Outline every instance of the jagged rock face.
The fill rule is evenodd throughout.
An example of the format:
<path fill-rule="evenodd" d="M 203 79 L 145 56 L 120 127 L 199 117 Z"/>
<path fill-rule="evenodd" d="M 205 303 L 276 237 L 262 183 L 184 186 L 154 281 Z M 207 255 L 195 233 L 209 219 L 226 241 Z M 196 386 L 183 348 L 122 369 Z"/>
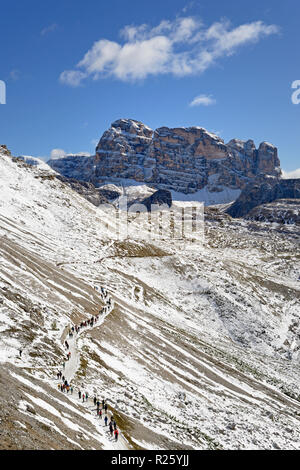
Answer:
<path fill-rule="evenodd" d="M 293 224 L 300 225 L 300 199 L 280 199 L 268 204 L 264 204 L 254 208 L 246 215 L 245 219 L 271 223 L 286 224 L 290 225 Z"/>
<path fill-rule="evenodd" d="M 261 173 L 278 176 L 280 163 L 278 157 L 276 148 L 269 143 L 262 143 L 257 151 L 253 141 L 244 141 L 232 140 L 226 146 L 222 139 L 200 127 L 180 128 L 170 129 L 166 127 L 159 128 L 154 131 L 140 122 L 125 119 L 114 122 L 109 130 L 105 132 L 96 149 L 96 167 L 95 176 L 96 180 L 108 177 L 128 178 L 152 184 L 156 187 L 163 189 L 171 189 L 186 193 L 192 193 L 207 186 L 210 191 L 221 191 L 224 186 L 236 189 L 244 187 L 248 180 Z"/>
<path fill-rule="evenodd" d="M 113 123 L 110 129 L 105 132 L 100 140 L 96 149 L 96 155 L 95 162 L 96 166 L 95 173 L 95 179 L 101 182 L 102 178 L 113 177 L 122 177 L 135 179 L 137 181 L 145 181 L 145 177 L 143 169 L 145 157 L 148 148 L 152 141 L 153 131 L 149 128 L 138 122 L 130 120 L 118 120 Z"/>
<path fill-rule="evenodd" d="M 95 157 L 68 157 L 48 162 L 52 168 L 66 176 L 92 182 L 97 186 L 109 181 L 115 181 L 122 178 L 129 179 L 148 184 L 154 188 L 172 190 L 185 193 L 193 193 L 204 188 L 211 192 L 220 192 L 226 188 L 241 189 L 252 179 L 262 174 L 280 176 L 280 162 L 277 154 L 277 150 L 273 145 L 263 142 L 257 150 L 253 141 L 249 140 L 245 142 L 235 139 L 226 144 L 221 138 L 200 127 L 174 128 L 161 127 L 154 131 L 142 123 L 134 120 L 126 119 L 121 119 L 114 122 L 108 130 L 104 133 L 97 146 Z M 84 163 L 84 158 L 88 158 L 88 162 Z"/>
<path fill-rule="evenodd" d="M 248 214 L 254 208 L 263 204 L 271 203 L 279 199 L 300 199 L 300 179 L 285 179 L 279 180 L 275 178 L 268 178 L 260 178 L 249 184 L 242 192 L 239 198 L 235 202 L 226 212 L 233 217 L 242 217 Z"/>
<path fill-rule="evenodd" d="M 67 156 L 63 158 L 52 160 L 50 160 L 47 162 L 49 166 L 59 173 L 68 178 L 72 178 L 76 179 L 80 181 L 88 181 L 93 182 L 92 177 L 93 176 L 94 156 L 83 156 Z"/>

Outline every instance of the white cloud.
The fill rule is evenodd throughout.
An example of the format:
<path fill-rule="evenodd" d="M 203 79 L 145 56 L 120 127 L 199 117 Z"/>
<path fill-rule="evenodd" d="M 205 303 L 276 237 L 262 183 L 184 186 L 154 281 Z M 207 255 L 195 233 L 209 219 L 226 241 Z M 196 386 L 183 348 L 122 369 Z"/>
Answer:
<path fill-rule="evenodd" d="M 59 26 L 55 23 L 52 24 L 46 27 L 41 30 L 40 34 L 43 36 L 51 32 L 55 31 L 58 27 Z"/>
<path fill-rule="evenodd" d="M 62 149 L 61 149 L 55 148 L 57 149 L 53 149 L 50 154 L 50 159 L 58 159 L 63 157 L 66 156 L 66 152 Z"/>
<path fill-rule="evenodd" d="M 65 152 L 63 149 L 60 149 L 56 148 L 58 149 L 53 149 L 50 154 L 50 158 L 51 160 L 55 160 L 66 157 L 75 156 L 90 156 L 92 155 L 88 152 L 82 151 L 83 152 L 78 152 L 74 154 Z"/>
<path fill-rule="evenodd" d="M 194 98 L 189 105 L 190 106 L 192 107 L 197 106 L 208 106 L 216 104 L 216 100 L 210 95 L 206 95 L 202 94 Z"/>
<path fill-rule="evenodd" d="M 273 25 L 266 25 L 261 21 L 251 23 L 242 25 L 230 31 L 229 30 L 230 26 L 229 22 L 220 22 L 213 25 L 207 30 L 206 35 L 207 39 L 211 39 L 216 41 L 216 52 L 221 53 L 225 52 L 230 54 L 234 52 L 235 48 L 247 43 L 256 42 L 263 36 L 268 36 L 277 33 L 279 30 L 277 26 Z"/>
<path fill-rule="evenodd" d="M 282 177 L 285 179 L 299 179 L 300 177 L 300 168 L 289 172 L 282 170 Z"/>
<path fill-rule="evenodd" d="M 185 13 L 190 9 L 193 8 L 195 2 L 193 1 L 189 2 L 189 3 L 185 5 L 186 6 L 182 8 L 182 12 Z"/>
<path fill-rule="evenodd" d="M 60 80 L 64 83 L 71 86 L 76 87 L 80 85 L 83 79 L 87 77 L 88 76 L 87 74 L 77 70 L 76 71 L 72 70 L 70 71 L 64 71 L 60 76 Z"/>
<path fill-rule="evenodd" d="M 20 79 L 20 75 L 21 75 L 19 70 L 15 69 L 14 69 L 12 70 L 11 70 L 9 75 L 12 80 L 15 81 L 19 80 Z"/>
<path fill-rule="evenodd" d="M 257 42 L 264 37 L 277 33 L 279 29 L 274 25 L 267 25 L 261 21 L 241 25 L 233 28 L 228 20 L 214 23 L 206 29 L 199 19 L 192 17 L 182 17 L 173 21 L 163 20 L 154 29 L 145 24 L 139 26 L 127 25 L 120 31 L 123 43 L 102 39 L 96 42 L 86 53 L 73 70 L 65 70 L 60 76 L 60 82 L 73 86 L 79 86 L 86 78 L 90 77 L 95 80 L 108 77 L 114 77 L 123 81 L 143 79 L 151 75 L 166 74 L 172 74 L 176 76 L 184 76 L 202 73 L 208 68 L 215 64 L 216 60 L 232 55 L 242 46 L 251 43 Z"/>

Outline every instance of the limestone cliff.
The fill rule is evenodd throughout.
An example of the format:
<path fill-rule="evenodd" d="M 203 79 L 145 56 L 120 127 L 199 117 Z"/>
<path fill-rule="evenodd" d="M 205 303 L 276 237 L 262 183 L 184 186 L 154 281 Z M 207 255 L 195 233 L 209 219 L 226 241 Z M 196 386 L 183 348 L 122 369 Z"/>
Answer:
<path fill-rule="evenodd" d="M 96 148 L 96 154 L 92 157 L 68 157 L 48 162 L 52 167 L 65 176 L 91 182 L 96 186 L 100 186 L 108 182 L 115 182 L 127 180 L 132 180 L 146 184 L 156 189 L 174 190 L 181 193 L 190 194 L 204 189 L 211 193 L 218 193 L 227 190 L 241 190 L 254 178 L 264 175 L 279 177 L 281 173 L 279 160 L 276 147 L 266 142 L 261 143 L 257 150 L 252 140 L 244 141 L 235 139 L 226 144 L 222 139 L 201 127 L 175 128 L 162 127 L 154 130 L 140 122 L 129 119 L 121 119 L 114 122 L 108 130 L 104 132 Z"/>

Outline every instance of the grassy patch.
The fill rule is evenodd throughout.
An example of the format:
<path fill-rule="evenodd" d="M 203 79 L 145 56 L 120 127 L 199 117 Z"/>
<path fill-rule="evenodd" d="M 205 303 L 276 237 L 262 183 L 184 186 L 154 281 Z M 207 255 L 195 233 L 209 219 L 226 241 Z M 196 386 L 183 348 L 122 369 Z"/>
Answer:
<path fill-rule="evenodd" d="M 170 254 L 160 248 L 153 245 L 149 243 L 144 243 L 132 242 L 128 240 L 124 241 L 115 242 L 114 247 L 115 256 L 120 257 L 158 257 L 169 256 Z"/>
<path fill-rule="evenodd" d="M 88 362 L 86 358 L 80 357 L 80 365 L 78 370 L 76 374 L 79 377 L 86 377 L 87 368 Z"/>

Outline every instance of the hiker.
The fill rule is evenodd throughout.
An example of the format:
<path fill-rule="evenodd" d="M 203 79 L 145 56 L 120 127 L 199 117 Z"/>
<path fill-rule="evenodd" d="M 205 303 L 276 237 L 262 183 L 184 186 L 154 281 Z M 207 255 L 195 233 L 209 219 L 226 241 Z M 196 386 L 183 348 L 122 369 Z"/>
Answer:
<path fill-rule="evenodd" d="M 105 404 L 104 406 L 105 414 L 107 414 L 107 411 L 108 407 L 106 403 Z"/>
<path fill-rule="evenodd" d="M 73 394 L 73 386 L 70 387 L 71 395 Z"/>
<path fill-rule="evenodd" d="M 117 425 L 115 420 L 113 420 L 113 425 L 115 431 L 117 429 Z"/>
<path fill-rule="evenodd" d="M 97 407 L 97 412 L 100 408 L 100 404 L 99 399 L 96 403 Z"/>
<path fill-rule="evenodd" d="M 85 394 L 83 392 L 82 399 L 83 404 L 85 400 Z"/>
<path fill-rule="evenodd" d="M 20 348 L 19 353 L 20 359 L 22 355 L 22 348 L 21 350 Z"/>
<path fill-rule="evenodd" d="M 106 426 L 107 426 L 108 418 L 106 415 L 104 419 L 105 425 Z"/>
<path fill-rule="evenodd" d="M 102 411 L 100 408 L 97 413 L 102 420 Z"/>
<path fill-rule="evenodd" d="M 63 368 L 65 368 L 65 362 L 63 362 Z"/>
<path fill-rule="evenodd" d="M 79 389 L 78 394 L 79 399 L 81 399 L 81 391 Z"/>
<path fill-rule="evenodd" d="M 109 424 L 109 429 L 111 436 L 112 438 L 113 436 L 113 426 L 111 422 Z"/>
<path fill-rule="evenodd" d="M 86 399 L 86 403 L 88 400 L 88 392 L 86 392 L 85 395 Z"/>
<path fill-rule="evenodd" d="M 114 433 L 115 437 L 115 441 L 119 440 L 118 439 L 118 433 L 119 435 L 118 429 L 115 429 Z"/>
<path fill-rule="evenodd" d="M 93 399 L 94 403 L 94 406 L 96 406 L 97 400 L 96 396 L 94 396 L 94 401 Z"/>

